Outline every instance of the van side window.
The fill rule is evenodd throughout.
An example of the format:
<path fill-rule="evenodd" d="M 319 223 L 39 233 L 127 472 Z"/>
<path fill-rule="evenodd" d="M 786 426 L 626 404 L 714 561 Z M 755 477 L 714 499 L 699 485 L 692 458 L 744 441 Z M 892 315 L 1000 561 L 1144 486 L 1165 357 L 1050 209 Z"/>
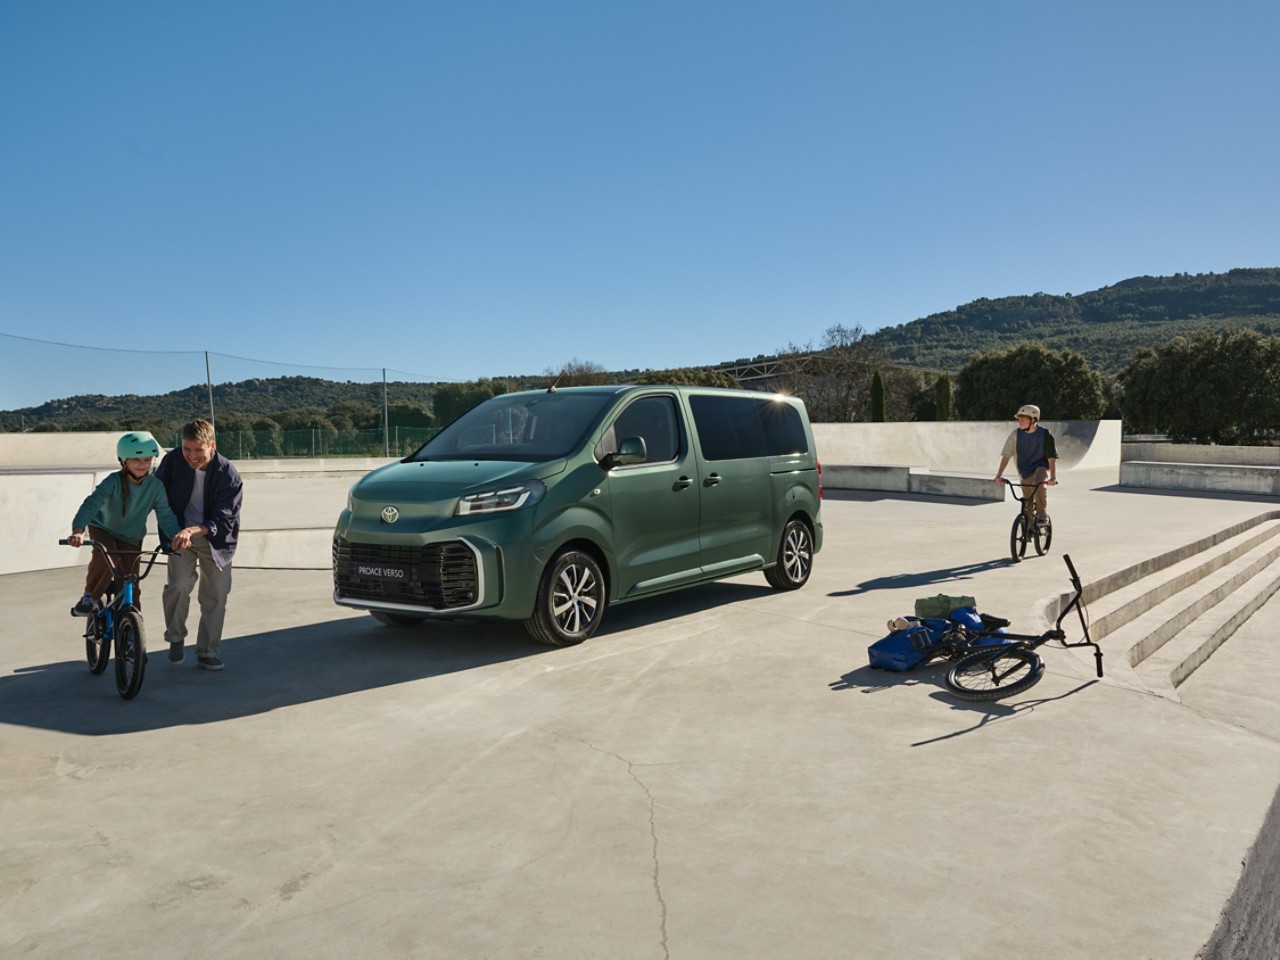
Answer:
<path fill-rule="evenodd" d="M 692 395 L 690 401 L 703 456 L 708 461 L 726 460 L 807 452 L 807 441 L 798 411 L 791 404 L 767 398 L 760 399 L 726 396 Z"/>
<path fill-rule="evenodd" d="M 756 401 L 766 435 L 766 444 L 770 455 L 777 456 L 808 453 L 808 442 L 799 412 L 791 403 L 773 400 L 767 401 Z"/>
<path fill-rule="evenodd" d="M 675 460 L 679 447 L 679 435 L 674 398 L 669 396 L 650 396 L 641 398 L 628 405 L 615 421 L 612 428 L 614 449 L 622 439 L 638 436 L 645 440 L 647 454 L 645 464 L 668 462 Z"/>

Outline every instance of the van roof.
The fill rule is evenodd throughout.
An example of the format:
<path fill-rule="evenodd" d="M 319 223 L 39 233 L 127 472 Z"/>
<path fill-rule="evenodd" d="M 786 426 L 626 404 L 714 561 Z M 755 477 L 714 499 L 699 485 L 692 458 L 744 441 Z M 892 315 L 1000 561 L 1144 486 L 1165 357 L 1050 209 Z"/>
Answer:
<path fill-rule="evenodd" d="M 762 397 L 777 397 L 791 399 L 791 395 L 781 393 L 777 391 L 766 391 L 743 388 L 734 388 L 681 384 L 647 383 L 645 384 L 619 384 L 552 387 L 531 390 L 517 391 L 524 394 L 553 392 L 618 395 L 633 392 L 656 389 L 670 390 L 681 393 L 715 393 Z"/>

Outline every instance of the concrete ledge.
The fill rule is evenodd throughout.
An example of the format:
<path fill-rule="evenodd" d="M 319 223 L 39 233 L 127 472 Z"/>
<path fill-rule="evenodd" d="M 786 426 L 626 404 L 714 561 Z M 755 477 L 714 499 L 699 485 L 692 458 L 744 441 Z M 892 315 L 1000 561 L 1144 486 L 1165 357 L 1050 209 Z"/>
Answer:
<path fill-rule="evenodd" d="M 1280 496 L 1280 466 L 1149 461 L 1125 461 L 1120 464 L 1119 481 L 1120 486 Z"/>
<path fill-rule="evenodd" d="M 834 489 L 897 492 L 908 492 L 910 484 L 910 466 L 823 464 L 822 480 L 824 487 Z"/>
<path fill-rule="evenodd" d="M 242 530 L 234 559 L 234 567 L 241 568 L 328 570 L 331 566 L 333 526 L 321 528 L 259 530 Z"/>
<path fill-rule="evenodd" d="M 1195 444 L 1124 442 L 1121 447 L 1121 460 L 1169 463 L 1233 465 L 1238 466 L 1265 466 L 1280 467 L 1280 446 L 1238 446 Z"/>
<path fill-rule="evenodd" d="M 912 469 L 910 476 L 909 492 L 913 494 L 960 498 L 991 502 L 1005 502 L 1007 495 L 1007 485 L 995 483 L 989 476 L 946 474 L 937 474 L 925 469 Z"/>
<path fill-rule="evenodd" d="M 934 473 L 927 468 L 890 465 L 823 465 L 823 483 L 825 488 L 847 490 L 876 491 L 969 499 L 992 502 L 1003 502 L 1006 498 L 1007 487 L 993 482 L 990 477 L 973 475 L 943 474 Z"/>

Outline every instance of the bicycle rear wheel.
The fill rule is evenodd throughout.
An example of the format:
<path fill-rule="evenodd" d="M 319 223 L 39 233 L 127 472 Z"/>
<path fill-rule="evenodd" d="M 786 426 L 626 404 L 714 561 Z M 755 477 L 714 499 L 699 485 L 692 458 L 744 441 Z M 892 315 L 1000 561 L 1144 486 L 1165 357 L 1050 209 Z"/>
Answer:
<path fill-rule="evenodd" d="M 1032 687 L 1043 677 L 1044 661 L 1033 651 L 1015 646 L 995 652 L 979 652 L 961 660 L 947 673 L 946 685 L 957 698 L 970 701 L 994 701 L 1018 694 Z"/>
<path fill-rule="evenodd" d="M 86 657 L 90 671 L 95 675 L 101 675 L 107 667 L 110 657 L 110 638 L 106 635 L 104 614 L 99 613 L 92 618 L 85 635 Z"/>
<path fill-rule="evenodd" d="M 1028 521 L 1024 512 L 1020 512 L 1015 519 L 1011 528 L 1010 537 L 1010 550 L 1012 558 L 1015 562 L 1019 562 L 1025 554 L 1028 540 Z"/>
<path fill-rule="evenodd" d="M 1052 523 L 1050 518 L 1046 516 L 1043 531 L 1037 526 L 1034 531 L 1034 544 L 1037 555 L 1044 555 L 1049 549 L 1052 539 Z"/>
<path fill-rule="evenodd" d="M 116 684 L 119 695 L 126 700 L 133 699 L 141 689 L 146 665 L 145 636 L 142 619 L 134 609 L 126 609 L 117 616 L 115 631 L 116 663 Z"/>

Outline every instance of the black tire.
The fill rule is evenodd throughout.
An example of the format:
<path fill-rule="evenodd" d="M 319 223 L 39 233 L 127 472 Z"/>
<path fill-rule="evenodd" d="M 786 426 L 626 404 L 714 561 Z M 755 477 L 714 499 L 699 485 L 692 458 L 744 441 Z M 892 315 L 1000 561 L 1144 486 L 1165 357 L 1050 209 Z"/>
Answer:
<path fill-rule="evenodd" d="M 1014 646 L 996 652 L 978 652 L 961 660 L 947 673 L 946 682 L 951 693 L 959 699 L 981 702 L 998 700 L 1013 696 L 1031 688 L 1043 678 L 1044 661 L 1033 651 Z"/>
<path fill-rule="evenodd" d="M 116 620 L 115 630 L 116 682 L 119 695 L 126 700 L 133 699 L 141 689 L 146 665 L 145 633 L 141 616 L 131 608 L 119 613 Z"/>
<path fill-rule="evenodd" d="M 1045 516 L 1045 526 L 1042 532 L 1038 527 L 1034 532 L 1034 544 L 1037 555 L 1044 555 L 1048 550 L 1052 541 L 1052 524 L 1051 519 Z"/>
<path fill-rule="evenodd" d="M 1027 525 L 1027 519 L 1025 513 L 1020 513 L 1015 517 L 1010 534 L 1010 550 L 1012 558 L 1015 562 L 1019 562 L 1025 554 L 1028 540 Z"/>
<path fill-rule="evenodd" d="M 777 590 L 794 590 L 804 586 L 810 576 L 813 562 L 814 544 L 812 531 L 804 521 L 797 518 L 789 521 L 784 528 L 779 542 L 775 564 L 764 571 L 769 584 Z"/>
<path fill-rule="evenodd" d="M 596 560 L 584 551 L 564 550 L 548 564 L 540 581 L 533 614 L 524 624 L 530 635 L 541 643 L 561 647 L 575 645 L 585 640 L 595 632 L 601 622 L 606 604 L 605 580 Z"/>
<path fill-rule="evenodd" d="M 381 611 L 370 611 L 370 615 L 376 620 L 382 624 L 399 627 L 411 627 L 419 625 L 426 620 L 427 616 Z"/>
<path fill-rule="evenodd" d="M 100 675 L 105 671 L 110 659 L 110 640 L 105 634 L 105 617 L 96 614 L 92 619 L 85 637 L 86 657 L 90 671 L 94 675 Z"/>

